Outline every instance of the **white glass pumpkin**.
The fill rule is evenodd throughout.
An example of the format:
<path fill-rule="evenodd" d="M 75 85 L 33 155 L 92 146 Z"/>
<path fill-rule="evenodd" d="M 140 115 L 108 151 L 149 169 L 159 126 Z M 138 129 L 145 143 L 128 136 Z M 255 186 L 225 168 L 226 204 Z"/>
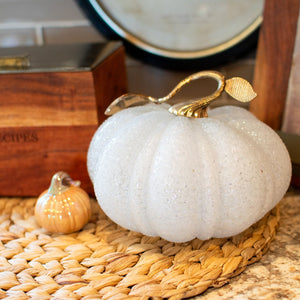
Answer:
<path fill-rule="evenodd" d="M 188 118 L 171 114 L 165 104 L 148 104 L 120 111 L 104 122 L 99 128 L 92 139 L 88 153 L 88 171 L 93 182 L 96 196 L 102 209 L 114 221 L 125 228 L 151 236 L 159 236 L 173 242 L 185 242 L 194 238 L 207 239 L 214 237 L 226 237 L 238 234 L 260 219 L 281 200 L 289 185 L 291 174 L 291 165 L 288 153 L 283 143 L 273 130 L 258 120 L 245 109 L 233 106 L 227 106 L 209 110 L 207 118 Z"/>

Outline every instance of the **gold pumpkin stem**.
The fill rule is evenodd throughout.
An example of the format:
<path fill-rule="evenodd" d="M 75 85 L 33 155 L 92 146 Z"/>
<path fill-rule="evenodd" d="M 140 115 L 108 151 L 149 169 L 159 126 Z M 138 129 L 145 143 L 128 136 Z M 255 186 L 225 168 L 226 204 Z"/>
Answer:
<path fill-rule="evenodd" d="M 207 117 L 207 109 L 209 104 L 220 96 L 225 86 L 225 77 L 221 73 L 214 71 L 203 71 L 195 74 L 189 81 L 204 78 L 211 78 L 216 80 L 218 84 L 217 88 L 212 94 L 208 96 L 192 102 L 188 104 L 182 104 L 182 103 L 174 105 L 168 111 L 178 116 L 183 116 L 187 117 L 200 118 Z"/>
<path fill-rule="evenodd" d="M 216 80 L 218 84 L 217 89 L 210 95 L 188 103 L 174 104 L 168 111 L 178 116 L 201 118 L 207 117 L 207 111 L 208 105 L 219 97 L 224 90 L 235 99 L 241 102 L 248 102 L 255 98 L 256 94 L 253 90 L 249 82 L 239 77 L 234 77 L 225 81 L 225 77 L 220 73 L 216 71 L 202 71 L 191 75 L 178 83 L 169 94 L 164 97 L 158 98 L 136 94 L 126 94 L 121 96 L 112 102 L 105 112 L 106 115 L 111 115 L 123 109 L 133 106 L 146 104 L 150 102 L 157 103 L 161 103 L 166 102 L 179 92 L 183 86 L 191 82 L 191 81 L 203 78 L 211 78 Z"/>
<path fill-rule="evenodd" d="M 49 194 L 56 195 L 63 193 L 69 189 L 71 185 L 79 186 L 81 182 L 77 181 L 73 181 L 69 175 L 67 173 L 60 171 L 61 172 L 57 172 L 52 178 L 50 186 L 48 192 Z"/>

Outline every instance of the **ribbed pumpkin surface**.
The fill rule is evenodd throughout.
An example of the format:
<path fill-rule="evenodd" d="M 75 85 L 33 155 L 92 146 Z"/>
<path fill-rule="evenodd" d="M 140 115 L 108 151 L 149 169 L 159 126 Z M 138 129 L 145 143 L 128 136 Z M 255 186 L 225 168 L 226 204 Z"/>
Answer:
<path fill-rule="evenodd" d="M 217 108 L 209 111 L 208 118 L 195 119 L 175 116 L 169 113 L 165 105 L 150 104 L 145 106 L 126 109 L 109 118 L 97 131 L 91 143 L 88 154 L 88 169 L 94 185 L 96 196 L 104 212 L 114 221 L 125 228 L 151 236 L 159 236 L 172 242 L 185 242 L 194 238 L 205 239 L 212 237 L 228 237 L 241 232 L 261 218 L 280 201 L 288 187 L 291 174 L 291 164 L 286 148 L 276 133 L 244 109 L 231 106 Z"/>

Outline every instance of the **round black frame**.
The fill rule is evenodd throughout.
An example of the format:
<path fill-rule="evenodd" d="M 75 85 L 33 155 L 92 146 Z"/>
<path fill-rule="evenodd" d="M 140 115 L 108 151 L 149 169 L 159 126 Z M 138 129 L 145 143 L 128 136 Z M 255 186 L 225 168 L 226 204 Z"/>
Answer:
<path fill-rule="evenodd" d="M 258 17 L 257 23 L 258 25 L 246 36 L 231 46 L 221 51 L 203 57 L 193 57 L 185 58 L 169 57 L 166 55 L 161 55 L 154 53 L 142 48 L 138 45 L 133 43 L 120 35 L 107 24 L 96 10 L 92 3 L 97 1 L 91 0 L 76 0 L 79 5 L 88 18 L 92 23 L 95 28 L 109 40 L 122 40 L 128 54 L 149 64 L 164 68 L 176 70 L 201 70 L 219 66 L 233 61 L 243 56 L 256 49 L 260 25 L 262 21 L 262 17 Z"/>

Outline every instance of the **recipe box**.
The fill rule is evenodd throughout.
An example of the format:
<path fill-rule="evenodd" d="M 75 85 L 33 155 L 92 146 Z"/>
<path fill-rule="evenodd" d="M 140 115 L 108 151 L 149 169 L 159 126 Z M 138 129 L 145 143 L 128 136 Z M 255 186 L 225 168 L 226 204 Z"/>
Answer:
<path fill-rule="evenodd" d="M 106 42 L 108 43 L 35 46 L 31 47 L 5 48 L 0 49 L 0 196 L 36 196 L 49 187 L 51 177 L 58 171 L 65 171 L 75 180 L 81 180 L 81 187 L 92 195 L 93 189 L 87 172 L 86 159 L 88 147 L 92 137 L 97 128 L 105 119 L 104 111 L 111 101 L 127 91 L 127 86 L 124 48 L 120 42 Z"/>

